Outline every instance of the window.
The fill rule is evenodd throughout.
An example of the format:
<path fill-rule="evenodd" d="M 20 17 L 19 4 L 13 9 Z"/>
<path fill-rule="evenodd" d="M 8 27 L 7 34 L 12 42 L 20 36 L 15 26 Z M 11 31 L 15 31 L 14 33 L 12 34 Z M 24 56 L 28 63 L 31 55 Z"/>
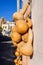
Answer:
<path fill-rule="evenodd" d="M 5 25 L 5 30 L 7 28 Z"/>

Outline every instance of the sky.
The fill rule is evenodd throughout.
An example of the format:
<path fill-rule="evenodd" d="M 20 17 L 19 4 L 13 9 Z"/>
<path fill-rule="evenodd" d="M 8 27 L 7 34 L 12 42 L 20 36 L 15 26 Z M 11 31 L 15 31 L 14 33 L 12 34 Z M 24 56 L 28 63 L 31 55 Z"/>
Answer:
<path fill-rule="evenodd" d="M 12 21 L 12 17 L 13 13 L 17 11 L 17 0 L 0 0 L 0 18 L 3 17 L 7 20 Z M 20 0 L 20 8 L 22 7 L 22 3 L 21 5 L 22 0 Z"/>

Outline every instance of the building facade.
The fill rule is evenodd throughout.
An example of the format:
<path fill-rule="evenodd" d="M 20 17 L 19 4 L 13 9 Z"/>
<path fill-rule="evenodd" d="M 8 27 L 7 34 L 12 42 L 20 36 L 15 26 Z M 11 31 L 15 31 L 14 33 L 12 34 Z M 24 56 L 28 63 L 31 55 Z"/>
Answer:
<path fill-rule="evenodd" d="M 2 30 L 3 28 L 2 33 L 2 34 L 8 36 L 10 35 L 12 27 L 16 24 L 14 22 L 10 22 L 8 21 L 4 24 L 2 24 Z"/>

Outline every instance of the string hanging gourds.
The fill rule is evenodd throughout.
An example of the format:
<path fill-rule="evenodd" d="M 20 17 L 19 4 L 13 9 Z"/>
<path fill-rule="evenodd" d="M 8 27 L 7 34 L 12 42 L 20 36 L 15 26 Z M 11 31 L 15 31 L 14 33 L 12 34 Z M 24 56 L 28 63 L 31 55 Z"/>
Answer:
<path fill-rule="evenodd" d="M 32 42 L 33 40 L 33 32 L 31 27 L 33 26 L 31 19 L 28 17 L 28 14 L 25 20 L 24 17 L 24 15 L 26 11 L 29 6 L 27 3 L 27 6 L 26 4 L 24 8 L 23 6 L 23 9 L 19 12 L 14 13 L 13 16 L 13 20 L 14 20 L 16 24 L 12 29 L 11 39 L 12 39 L 14 46 L 18 46 L 17 47 L 15 54 L 17 57 L 18 58 L 14 60 L 15 64 L 18 65 L 22 65 L 22 60 L 19 58 L 23 55 L 27 56 L 31 56 L 33 52 Z M 29 13 L 29 15 L 30 15 L 30 14 Z"/>

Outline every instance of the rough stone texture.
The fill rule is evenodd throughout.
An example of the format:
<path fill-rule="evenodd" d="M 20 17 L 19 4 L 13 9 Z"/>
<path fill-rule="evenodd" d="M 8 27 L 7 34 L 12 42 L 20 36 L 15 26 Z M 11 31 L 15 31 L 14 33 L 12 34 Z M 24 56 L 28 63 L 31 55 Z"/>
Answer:
<path fill-rule="evenodd" d="M 33 57 L 30 61 L 30 65 L 43 65 L 43 0 L 31 0 L 33 1 L 32 4 L 32 18 L 33 24 L 34 36 L 34 46 L 33 44 L 34 48 L 34 52 Z"/>

